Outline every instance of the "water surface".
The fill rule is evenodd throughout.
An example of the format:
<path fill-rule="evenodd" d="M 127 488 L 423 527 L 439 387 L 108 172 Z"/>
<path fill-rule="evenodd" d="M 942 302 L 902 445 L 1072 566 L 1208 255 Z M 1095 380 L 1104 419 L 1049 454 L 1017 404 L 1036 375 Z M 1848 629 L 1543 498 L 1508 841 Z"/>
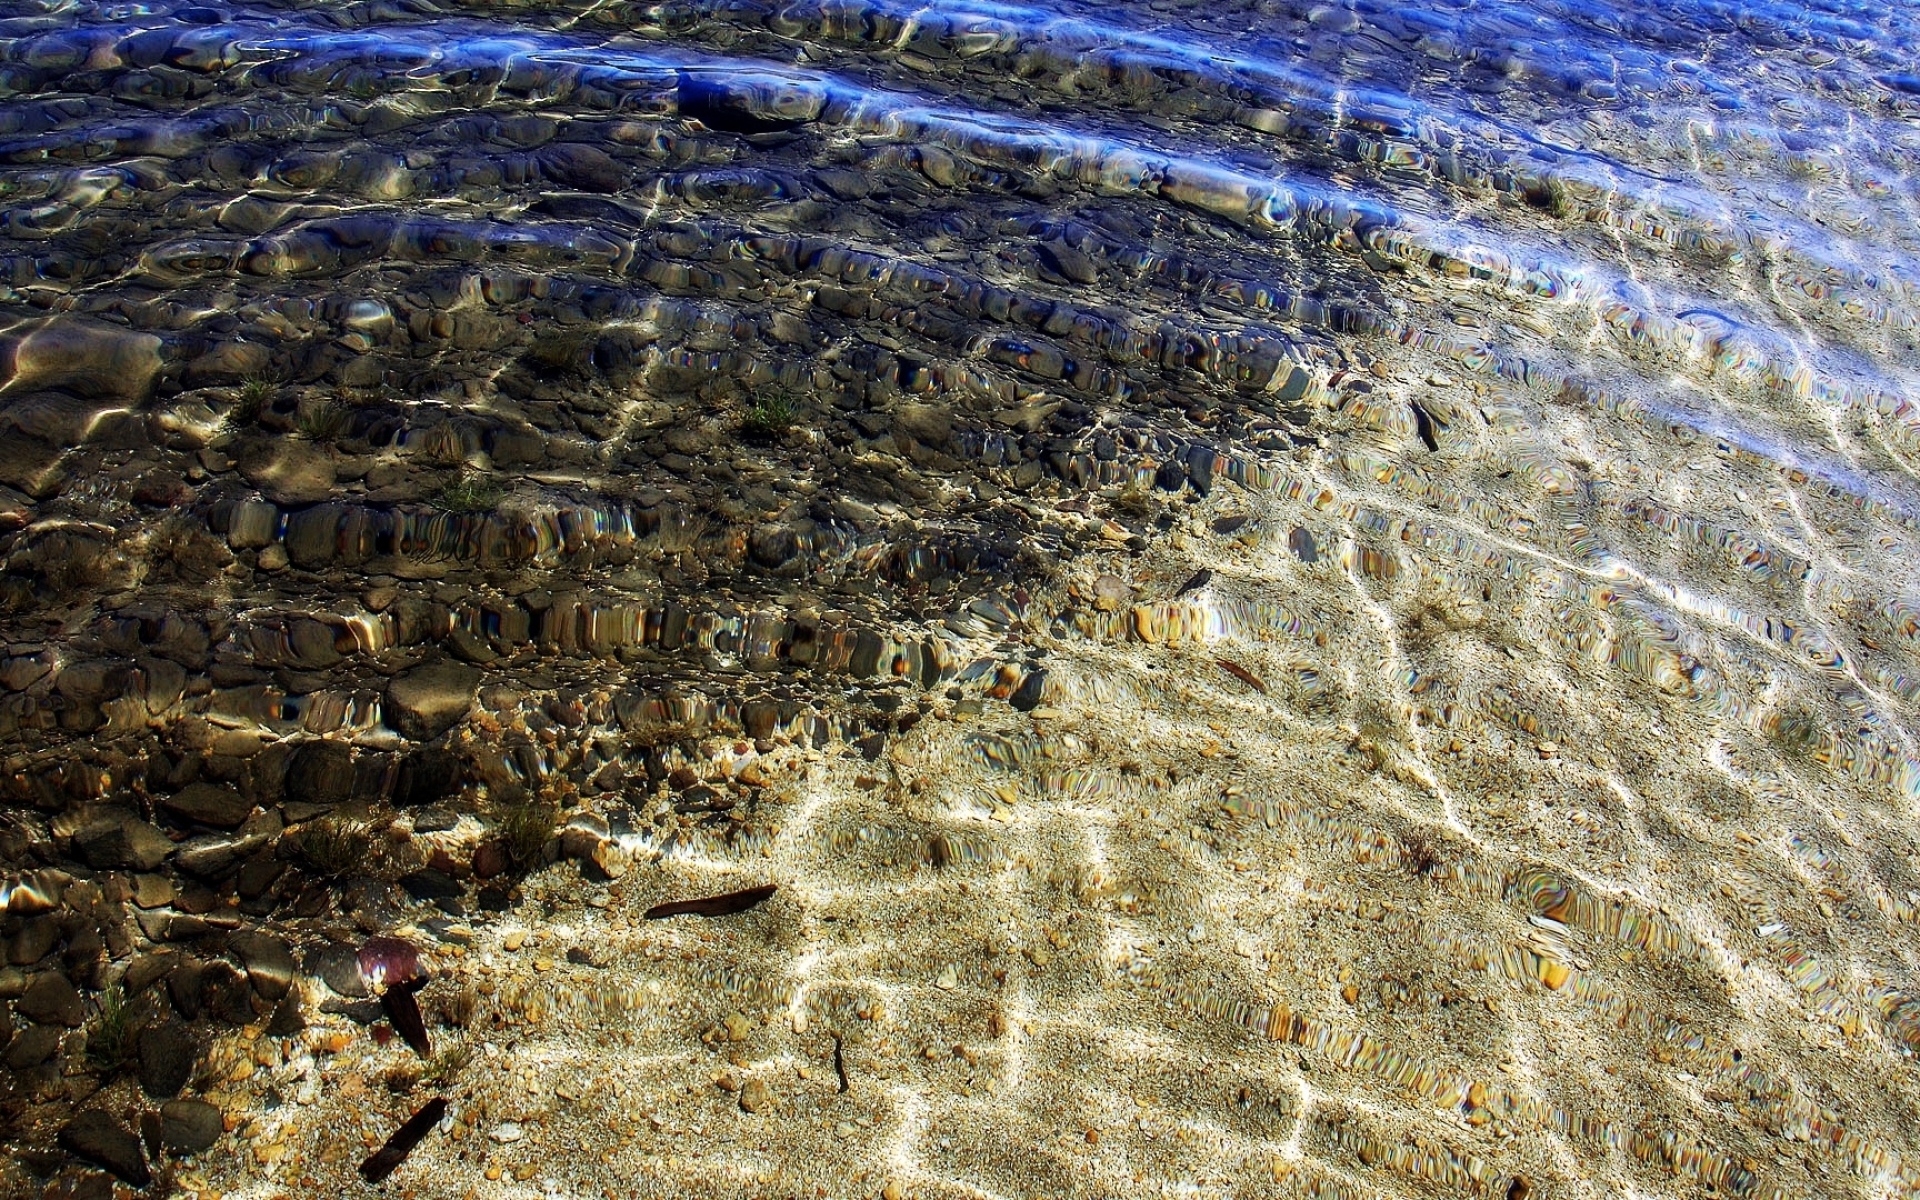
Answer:
<path fill-rule="evenodd" d="M 451 1113 L 394 1178 L 420 1195 L 665 1195 L 1902 1196 L 1915 1193 L 1920 645 L 1916 15 L 1909 5 L 1288 4 L 478 3 L 0 5 L 0 748 L 6 756 L 12 996 L 61 971 L 79 982 L 86 1021 L 11 1078 L 9 1188 L 91 1171 L 38 1156 L 81 1109 L 134 1124 L 162 1098 L 86 1059 L 103 996 L 129 994 L 140 1022 L 191 1020 L 209 1048 L 193 1086 L 238 1127 L 177 1176 L 246 1195 L 335 1194 L 369 1147 L 435 1094 Z M 376 1039 L 323 964 L 368 934 L 400 934 L 434 951 L 437 1060 Z M 724 921 L 646 923 L 649 904 L 772 881 L 775 899 Z M 571 823 L 553 847 L 497 875 L 485 859 L 529 813 Z M 260 935 L 293 951 L 300 1032 L 261 977 Z M 201 1004 L 181 970 L 247 978 L 233 1004 Z M 156 826 L 155 860 L 99 831 Z M 347 835 L 351 857 L 326 863 L 311 829 Z"/>

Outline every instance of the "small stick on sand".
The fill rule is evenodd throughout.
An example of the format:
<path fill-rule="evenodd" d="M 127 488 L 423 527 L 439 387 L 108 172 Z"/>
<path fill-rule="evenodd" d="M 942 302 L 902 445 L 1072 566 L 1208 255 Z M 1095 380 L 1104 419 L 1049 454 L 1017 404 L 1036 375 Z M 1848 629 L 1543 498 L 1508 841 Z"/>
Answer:
<path fill-rule="evenodd" d="M 1268 693 L 1267 687 L 1262 680 L 1250 671 L 1228 660 L 1222 659 L 1216 659 L 1216 664 L 1221 668 L 1258 692 L 1264 695 Z"/>
<path fill-rule="evenodd" d="M 443 1117 L 448 1105 L 444 1097 L 435 1097 L 416 1112 L 394 1133 L 380 1149 L 368 1157 L 358 1168 L 367 1183 L 379 1183 L 404 1161 L 414 1148 Z"/>
<path fill-rule="evenodd" d="M 643 915 L 648 919 L 660 919 L 685 914 L 691 914 L 712 917 L 729 915 L 753 908 L 772 896 L 777 890 L 777 885 L 767 884 L 729 893 L 701 898 L 660 904 L 648 909 Z"/>
<path fill-rule="evenodd" d="M 846 1068 L 843 1053 L 843 1039 L 837 1032 L 831 1035 L 834 1043 L 834 1064 L 839 1080 L 839 1092 L 843 1094 L 850 1089 L 850 1081 Z"/>

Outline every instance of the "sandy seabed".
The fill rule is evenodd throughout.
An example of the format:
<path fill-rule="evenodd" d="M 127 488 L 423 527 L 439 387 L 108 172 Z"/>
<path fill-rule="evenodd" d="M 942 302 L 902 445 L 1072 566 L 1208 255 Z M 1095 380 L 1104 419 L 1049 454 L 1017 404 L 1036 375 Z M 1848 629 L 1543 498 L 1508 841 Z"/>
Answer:
<path fill-rule="evenodd" d="M 449 1113 L 384 1187 L 408 1196 L 813 1196 L 817 1197 L 1879 1195 L 1909 1185 L 1903 1155 L 1913 1099 L 1904 1001 L 1873 972 L 1912 945 L 1898 900 L 1855 885 L 1848 865 L 1908 843 L 1883 790 L 1726 716 L 1655 657 L 1596 654 L 1545 628 L 1537 598 L 1492 586 L 1470 595 L 1415 570 L 1383 580 L 1337 549 L 1303 562 L 1295 529 L 1327 531 L 1327 504 L 1231 486 L 1220 491 L 1123 576 L 1133 601 L 1088 609 L 1077 627 L 1018 631 L 1046 653 L 1046 691 L 1032 710 L 942 698 L 881 756 L 710 739 L 703 772 L 762 784 L 760 835 L 615 833 L 635 861 L 617 880 L 564 860 L 533 874 L 512 913 L 412 934 L 434 949 L 424 1007 L 444 1021 L 432 1061 L 324 1012 L 298 1038 L 238 1038 L 215 1049 L 236 1142 L 183 1171 L 182 1184 L 232 1196 L 356 1194 L 355 1165 L 430 1096 L 446 1096 Z M 649 905 L 769 882 L 780 891 L 750 912 L 645 921 Z M 1089 597 L 1115 588 L 1092 574 L 1064 585 Z M 460 828 L 422 840 L 457 848 Z"/>

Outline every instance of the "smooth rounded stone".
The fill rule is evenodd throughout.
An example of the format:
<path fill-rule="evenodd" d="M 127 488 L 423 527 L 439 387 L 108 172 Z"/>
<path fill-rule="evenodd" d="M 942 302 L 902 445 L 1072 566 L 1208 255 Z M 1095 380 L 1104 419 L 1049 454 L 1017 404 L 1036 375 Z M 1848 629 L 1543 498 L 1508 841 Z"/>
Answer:
<path fill-rule="evenodd" d="M 742 72 L 689 70 L 680 74 L 677 90 L 677 105 L 681 116 L 699 120 L 712 129 L 737 133 L 774 132 L 791 129 L 818 119 L 829 97 L 825 85 L 817 81 Z"/>
<path fill-rule="evenodd" d="M 124 868 L 145 872 L 158 867 L 175 849 L 174 844 L 159 830 L 150 824 L 130 815 L 115 815 L 89 824 L 74 835 L 75 850 L 82 860 L 96 869 Z"/>
<path fill-rule="evenodd" d="M 395 885 L 385 881 L 362 876 L 351 880 L 339 897 L 341 906 L 359 928 L 368 933 L 374 933 L 398 924 L 404 919 L 406 909 L 402 894 Z"/>
<path fill-rule="evenodd" d="M 229 939 L 228 948 L 240 960 L 255 991 L 264 999 L 276 1001 L 288 993 L 295 970 L 294 959 L 286 942 L 272 935 L 242 931 Z"/>
<path fill-rule="evenodd" d="M 239 836 L 227 832 L 192 838 L 180 845 L 174 859 L 174 865 L 182 872 L 204 879 L 219 877 L 267 843 L 263 835 Z"/>
<path fill-rule="evenodd" d="M 246 342 L 228 342 L 214 347 L 190 360 L 184 368 L 185 381 L 192 386 L 238 382 L 250 376 L 261 376 L 270 365 L 271 355 L 267 346 Z"/>
<path fill-rule="evenodd" d="M 55 664 L 55 657 L 47 651 L 33 654 L 19 654 L 0 659 L 0 686 L 12 691 L 24 691 L 51 673 Z"/>
<path fill-rule="evenodd" d="M 33 977 L 15 1004 L 16 1011 L 29 1020 L 37 1023 L 77 1028 L 83 1023 L 85 1012 L 81 996 L 75 986 L 65 975 L 58 972 L 43 972 Z"/>
<path fill-rule="evenodd" d="M 148 418 L 148 430 L 155 443 L 177 450 L 198 450 L 204 448 L 218 436 L 224 425 L 224 416 L 205 400 L 194 397 L 183 397 L 150 410 Z"/>
<path fill-rule="evenodd" d="M 169 997 L 177 1013 L 189 1021 L 199 1019 L 202 1014 L 201 982 L 205 967 L 199 960 L 189 957 L 182 957 L 167 976 L 167 986 Z"/>
<path fill-rule="evenodd" d="M 952 441 L 953 419 L 952 407 L 946 404 L 914 402 L 901 404 L 893 414 L 894 427 L 909 434 L 918 440 L 934 448 L 944 448 Z"/>
<path fill-rule="evenodd" d="M 370 995 L 366 983 L 361 973 L 356 949 L 335 943 L 327 943 L 308 949 L 302 966 L 305 973 L 320 980 L 335 993 L 344 997 L 358 999 Z"/>
<path fill-rule="evenodd" d="M 470 709 L 481 679 L 481 672 L 471 667 L 453 663 L 441 662 L 420 667 L 392 680 L 387 691 L 385 715 L 390 725 L 404 736 L 422 741 L 438 737 L 462 720 Z"/>
<path fill-rule="evenodd" d="M 57 387 L 84 396 L 136 401 L 145 399 L 163 363 L 164 342 L 160 337 L 121 326 L 70 316 L 55 318 L 28 332 L 0 337 L 0 386 L 10 391 Z"/>
<path fill-rule="evenodd" d="M 459 815 L 448 808 L 426 807 L 415 812 L 412 823 L 412 829 L 415 834 L 441 832 L 453 829 L 458 825 Z"/>
<path fill-rule="evenodd" d="M 65 664 L 56 676 L 55 685 L 60 694 L 76 708 L 97 709 L 106 703 L 127 693 L 132 680 L 131 672 L 126 664 L 111 659 L 84 659 Z"/>
<path fill-rule="evenodd" d="M 316 443 L 290 437 L 251 437 L 238 441 L 230 452 L 242 476 L 269 500 L 280 505 L 304 505 L 321 503 L 333 494 L 337 481 L 336 469 L 330 451 Z"/>
<path fill-rule="evenodd" d="M 446 872 L 431 868 L 421 868 L 401 877 L 399 881 L 400 886 L 416 900 L 427 902 L 459 898 L 464 892 L 463 886 Z"/>
<path fill-rule="evenodd" d="M 254 900 L 263 897 L 285 873 L 288 868 L 287 864 L 273 856 L 272 852 L 261 852 L 253 855 L 243 864 L 236 878 L 236 889 L 242 900 Z"/>
<path fill-rule="evenodd" d="M 191 1154 L 208 1150 L 224 1133 L 222 1112 L 213 1104 L 198 1099 L 182 1099 L 167 1102 L 160 1107 L 160 1142 L 167 1150 Z"/>
<path fill-rule="evenodd" d="M 158 1098 L 174 1097 L 189 1083 L 200 1056 L 200 1048 L 188 1027 L 181 1022 L 168 1020 L 149 1024 L 141 1029 L 136 1040 L 137 1068 L 139 1081 L 146 1094 Z"/>
<path fill-rule="evenodd" d="M 575 143 L 562 143 L 549 146 L 539 151 L 537 156 L 541 171 L 547 178 L 563 186 L 583 191 L 606 193 L 617 192 L 627 184 L 627 172 L 618 162 L 605 152 L 594 147 Z"/>
<path fill-rule="evenodd" d="M 176 960 L 171 952 L 157 952 L 138 955 L 130 962 L 122 976 L 121 983 L 126 994 L 131 996 L 140 994 L 154 983 L 164 978 L 174 967 Z"/>
<path fill-rule="evenodd" d="M 14 1037 L 7 1046 L 4 1057 L 5 1065 L 16 1071 L 24 1071 L 40 1065 L 50 1059 L 58 1049 L 64 1035 L 60 1029 L 50 1025 L 32 1025 Z"/>
<path fill-rule="evenodd" d="M 294 752 L 288 764 L 285 780 L 285 797 L 291 803 L 330 808 L 346 802 L 351 796 L 355 777 L 350 747 L 343 743 L 323 740 L 305 742 Z"/>
<path fill-rule="evenodd" d="M 145 442 L 144 433 L 133 434 L 116 416 L 124 416 L 125 410 L 110 400 L 82 400 L 59 392 L 17 397 L 0 409 L 0 431 L 56 445 L 111 444 L 124 449 L 136 448 Z"/>
<path fill-rule="evenodd" d="M 229 544 L 234 550 L 268 548 L 278 533 L 280 518 L 279 506 L 263 501 L 245 501 L 233 506 L 228 519 L 227 535 Z"/>
<path fill-rule="evenodd" d="M 59 1145 L 74 1154 L 100 1166 L 137 1188 L 145 1188 L 152 1181 L 139 1138 L 123 1124 L 102 1109 L 83 1110 L 63 1127 L 58 1136 Z"/>
<path fill-rule="evenodd" d="M 474 851 L 471 866 L 475 878 L 482 880 L 492 879 L 506 872 L 510 864 L 505 846 L 497 840 L 489 840 L 480 844 Z"/>
<path fill-rule="evenodd" d="M 182 820 L 227 829 L 239 826 L 252 812 L 254 806 L 233 789 L 205 783 L 196 783 L 171 796 L 164 796 L 158 801 L 161 808 Z"/>
<path fill-rule="evenodd" d="M 783 526 L 769 524 L 756 526 L 750 534 L 748 548 L 749 556 L 754 563 L 770 570 L 780 568 L 798 556 L 800 548 L 797 532 Z"/>

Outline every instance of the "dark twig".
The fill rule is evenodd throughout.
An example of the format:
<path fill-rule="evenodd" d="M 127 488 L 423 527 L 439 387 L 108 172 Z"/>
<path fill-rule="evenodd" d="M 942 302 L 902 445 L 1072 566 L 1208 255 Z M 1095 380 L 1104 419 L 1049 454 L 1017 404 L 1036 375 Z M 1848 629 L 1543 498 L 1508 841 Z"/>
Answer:
<path fill-rule="evenodd" d="M 1265 683 L 1252 672 L 1226 659 L 1216 659 L 1216 665 L 1253 689 L 1263 695 L 1268 693 L 1268 689 Z"/>
<path fill-rule="evenodd" d="M 695 899 L 664 903 L 648 909 L 643 915 L 649 919 L 660 919 L 685 914 L 691 914 L 711 917 L 729 915 L 754 908 L 777 892 L 777 885 L 767 884 L 729 893 Z"/>
<path fill-rule="evenodd" d="M 836 1032 L 831 1035 L 834 1043 L 834 1064 L 839 1080 L 839 1092 L 843 1094 L 849 1090 L 850 1082 L 844 1059 L 842 1036 Z"/>
<path fill-rule="evenodd" d="M 444 1116 L 447 1106 L 445 1097 L 435 1097 L 416 1112 L 391 1136 L 383 1146 L 360 1165 L 359 1170 L 368 1183 L 379 1183 L 401 1164 L 422 1139 Z"/>
<path fill-rule="evenodd" d="M 427 982 L 423 977 L 409 982 L 389 985 L 381 997 L 382 1007 L 397 1032 L 423 1059 L 430 1059 L 432 1055 L 431 1044 L 415 994 Z"/>

